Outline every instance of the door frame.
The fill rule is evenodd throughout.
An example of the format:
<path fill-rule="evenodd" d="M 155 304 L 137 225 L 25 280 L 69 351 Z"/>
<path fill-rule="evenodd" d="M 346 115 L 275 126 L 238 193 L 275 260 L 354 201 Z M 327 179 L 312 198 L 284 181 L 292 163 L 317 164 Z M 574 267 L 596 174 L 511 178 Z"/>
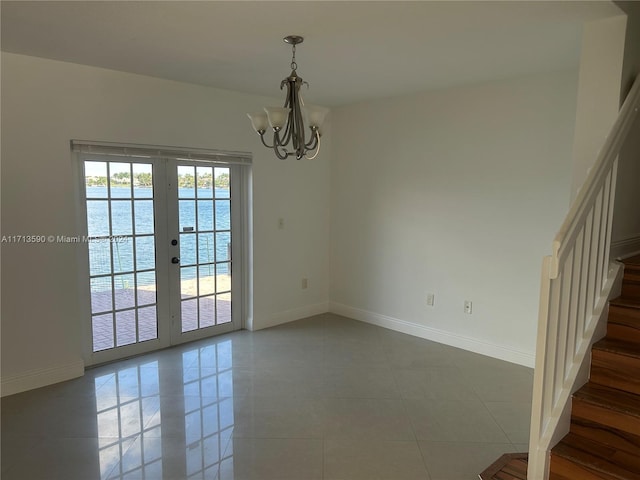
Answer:
<path fill-rule="evenodd" d="M 154 163 L 154 178 L 163 188 L 154 188 L 154 204 L 166 205 L 168 209 L 154 208 L 154 217 L 156 221 L 156 238 L 170 238 L 168 218 L 157 221 L 161 215 L 169 215 L 171 201 L 168 197 L 168 179 L 167 170 L 172 162 L 178 165 L 179 161 L 198 162 L 208 166 L 223 166 L 232 169 L 231 187 L 234 197 L 232 201 L 232 223 L 236 209 L 232 246 L 232 322 L 227 325 L 182 333 L 180 328 L 179 305 L 175 319 L 175 310 L 169 299 L 157 298 L 158 320 L 158 338 L 129 345 L 93 352 L 93 335 L 91 321 L 88 242 L 78 242 L 76 253 L 78 279 L 79 329 L 85 366 L 92 366 L 154 351 L 183 343 L 217 335 L 244 328 L 251 328 L 253 307 L 252 242 L 252 154 L 244 152 L 229 152 L 181 147 L 174 147 L 75 140 L 71 140 L 72 176 L 75 187 L 76 215 L 76 235 L 80 238 L 85 238 L 87 234 L 86 201 L 84 162 L 89 155 L 99 161 L 116 161 L 118 156 L 125 162 Z M 156 288 L 159 293 L 162 285 L 169 292 L 171 252 L 168 242 L 155 242 L 157 259 L 165 258 L 165 262 L 156 260 Z M 168 321 L 161 321 L 160 309 L 165 310 Z"/>

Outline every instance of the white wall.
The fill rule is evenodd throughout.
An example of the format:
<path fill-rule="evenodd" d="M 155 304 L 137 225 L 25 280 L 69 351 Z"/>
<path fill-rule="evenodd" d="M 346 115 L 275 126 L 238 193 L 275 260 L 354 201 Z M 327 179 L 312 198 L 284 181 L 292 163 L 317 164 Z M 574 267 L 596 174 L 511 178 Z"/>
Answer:
<path fill-rule="evenodd" d="M 551 241 L 568 209 L 571 179 L 571 155 L 576 103 L 577 72 L 570 71 L 421 94 L 339 108 L 333 112 L 333 152 L 331 176 L 331 307 L 333 311 L 522 364 L 533 366 L 537 320 L 541 257 L 550 254 Z M 463 300 L 473 300 L 473 314 L 463 314 Z M 435 292 L 435 307 L 426 306 L 426 292 Z"/>
<path fill-rule="evenodd" d="M 598 154 L 618 115 L 621 77 L 624 57 L 626 14 L 584 23 L 579 70 L 575 134 L 573 152 L 572 199 L 576 197 L 596 159 Z"/>
<path fill-rule="evenodd" d="M 253 152 L 253 176 L 254 328 L 260 328 L 326 310 L 328 298 L 328 251 L 330 135 L 326 135 L 322 154 L 314 161 L 280 161 L 261 145 L 245 114 L 275 100 L 96 68 L 12 54 L 2 53 L 2 235 L 72 234 L 76 231 L 74 196 L 69 139 L 77 139 L 167 145 Z M 70 244 L 18 245 L 2 244 L 2 376 L 3 394 L 60 380 L 82 373 L 81 319 L 78 313 L 76 247 Z M 309 289 L 301 291 L 300 278 L 309 277 Z M 280 216 L 285 219 L 285 230 L 277 229 Z"/>
<path fill-rule="evenodd" d="M 634 253 L 640 253 L 640 118 L 637 117 L 626 142 L 621 151 L 619 159 L 616 196 L 612 234 L 613 251 L 624 256 Z M 622 77 L 622 98 L 626 97 L 634 79 L 640 80 L 640 2 L 634 1 L 616 2 L 628 15 L 626 29 L 625 50 Z"/>

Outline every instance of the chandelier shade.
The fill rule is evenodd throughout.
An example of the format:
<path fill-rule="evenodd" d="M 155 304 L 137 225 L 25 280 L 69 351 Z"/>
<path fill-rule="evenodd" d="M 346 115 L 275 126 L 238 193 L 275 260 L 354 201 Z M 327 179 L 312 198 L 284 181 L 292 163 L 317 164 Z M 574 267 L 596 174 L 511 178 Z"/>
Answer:
<path fill-rule="evenodd" d="M 293 156 L 299 160 L 303 158 L 312 159 L 318 155 L 320 148 L 321 127 L 327 112 L 324 108 L 310 105 L 305 107 L 300 90 L 303 84 L 309 84 L 297 75 L 297 64 L 295 60 L 296 45 L 303 42 L 303 37 L 297 36 L 287 36 L 283 40 L 292 46 L 291 74 L 281 82 L 281 90 L 287 87 L 287 93 L 283 107 L 265 107 L 263 112 L 247 114 L 251 121 L 253 129 L 259 134 L 262 142 L 267 147 L 273 149 L 278 158 L 283 159 Z M 271 146 L 265 139 L 266 132 L 270 128 L 273 134 Z"/>

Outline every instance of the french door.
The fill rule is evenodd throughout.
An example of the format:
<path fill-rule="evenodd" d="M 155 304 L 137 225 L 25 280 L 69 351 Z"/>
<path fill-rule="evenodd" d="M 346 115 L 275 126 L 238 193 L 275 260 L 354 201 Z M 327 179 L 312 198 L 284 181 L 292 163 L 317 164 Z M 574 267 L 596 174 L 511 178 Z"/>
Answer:
<path fill-rule="evenodd" d="M 243 209 L 246 205 L 242 166 L 231 163 L 146 156 L 108 155 L 80 153 L 79 168 L 82 184 L 81 202 L 84 207 L 84 225 L 86 234 L 79 240 L 85 245 L 84 284 L 88 286 L 85 345 L 87 364 L 95 364 L 241 328 L 243 306 L 242 260 L 244 248 Z"/>

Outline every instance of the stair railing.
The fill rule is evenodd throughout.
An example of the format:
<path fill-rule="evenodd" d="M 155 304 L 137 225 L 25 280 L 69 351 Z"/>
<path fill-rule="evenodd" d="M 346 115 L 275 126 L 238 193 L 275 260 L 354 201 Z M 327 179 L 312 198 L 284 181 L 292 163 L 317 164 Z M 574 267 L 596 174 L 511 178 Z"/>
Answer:
<path fill-rule="evenodd" d="M 640 108 L 640 76 L 626 98 L 615 122 L 596 160 L 552 244 L 552 255 L 544 257 L 542 268 L 535 370 L 530 433 L 528 472 L 527 478 L 534 480 L 547 480 L 549 475 L 549 459 L 551 447 L 568 431 L 561 432 L 563 415 L 566 420 L 566 409 L 583 361 L 588 353 L 600 319 L 607 306 L 608 297 L 617 271 L 609 257 L 617 171 L 618 155 Z"/>

